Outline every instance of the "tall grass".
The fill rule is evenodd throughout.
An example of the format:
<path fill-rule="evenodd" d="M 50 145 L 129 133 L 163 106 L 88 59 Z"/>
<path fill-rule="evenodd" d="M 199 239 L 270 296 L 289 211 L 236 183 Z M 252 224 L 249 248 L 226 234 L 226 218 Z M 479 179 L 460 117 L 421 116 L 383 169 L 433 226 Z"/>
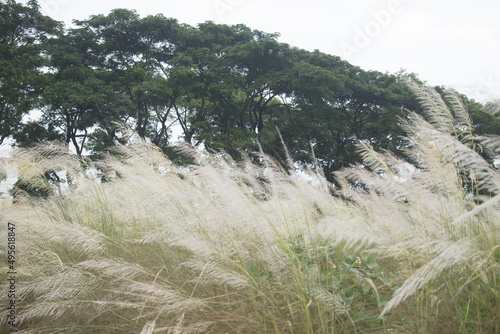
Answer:
<path fill-rule="evenodd" d="M 309 180 L 286 171 L 262 154 L 238 164 L 225 155 L 188 151 L 198 163 L 185 169 L 172 164 L 157 148 L 143 142 L 122 148 L 96 165 L 84 163 L 54 144 L 19 151 L 13 156 L 22 180 L 39 188 L 50 187 L 40 176 L 47 170 L 66 172 L 69 183 L 46 199 L 34 199 L 18 193 L 15 202 L 2 201 L 0 246 L 4 255 L 7 247 L 7 222 L 16 223 L 17 271 L 17 331 L 24 333 L 413 333 L 500 333 L 500 238 L 499 173 L 476 152 L 479 148 L 498 156 L 498 137 L 474 138 L 468 114 L 451 93 L 448 104 L 426 87 L 413 86 L 429 114 L 428 121 L 414 113 L 406 122 L 408 133 L 408 155 L 417 167 L 386 153 L 375 152 L 366 142 L 358 145 L 366 163 L 335 173 L 340 187 L 329 185 L 322 176 L 311 171 Z M 7 260 L 3 254 L 0 273 L 2 301 L 7 300 Z M 2 312 L 2 332 L 9 332 L 6 316 Z"/>

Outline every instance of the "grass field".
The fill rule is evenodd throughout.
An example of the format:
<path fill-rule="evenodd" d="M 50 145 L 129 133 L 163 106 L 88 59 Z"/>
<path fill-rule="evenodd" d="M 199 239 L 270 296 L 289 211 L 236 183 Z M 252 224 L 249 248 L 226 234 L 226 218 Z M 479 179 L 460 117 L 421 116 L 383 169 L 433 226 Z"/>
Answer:
<path fill-rule="evenodd" d="M 266 156 L 252 156 L 253 161 L 234 162 L 225 155 L 185 150 L 198 163 L 190 168 L 175 166 L 155 147 L 145 143 L 130 144 L 97 164 L 84 163 L 55 143 L 17 151 L 11 161 L 18 166 L 19 178 L 39 193 L 45 191 L 51 196 L 38 199 L 18 193 L 14 201 L 6 198 L 0 203 L 1 291 L 0 333 L 187 333 L 500 333 L 500 173 L 476 151 L 498 158 L 500 151 L 499 137 L 478 138 L 471 135 L 472 125 L 466 111 L 452 94 L 448 106 L 429 88 L 415 86 L 426 112 L 426 120 L 414 113 L 407 122 L 408 155 L 418 168 L 387 153 L 377 153 L 366 143 L 358 144 L 365 163 L 336 173 L 337 186 L 327 183 L 322 175 L 309 170 L 309 179 L 287 172 Z M 40 175 L 52 170 L 68 178 L 59 188 L 48 185 Z M 12 287 L 7 251 L 15 244 L 15 298 L 8 297 Z M 9 313 L 10 300 L 15 300 L 15 313 Z M 15 326 L 9 325 L 9 314 L 15 316 Z"/>

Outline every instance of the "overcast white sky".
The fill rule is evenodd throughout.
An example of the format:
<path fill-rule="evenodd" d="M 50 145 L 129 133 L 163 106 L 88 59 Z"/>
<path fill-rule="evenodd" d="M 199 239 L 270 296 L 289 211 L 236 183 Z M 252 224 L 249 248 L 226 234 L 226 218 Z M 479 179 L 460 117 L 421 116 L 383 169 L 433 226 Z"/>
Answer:
<path fill-rule="evenodd" d="M 483 103 L 500 97 L 500 0 L 477 0 L 473 1 L 451 0 L 328 0 L 290 0 L 286 1 L 270 0 L 133 0 L 112 1 L 108 0 L 39 0 L 43 13 L 71 25 L 71 19 L 84 19 L 93 14 L 108 14 L 110 10 L 116 7 L 134 9 L 142 16 L 161 13 L 167 17 L 174 17 L 181 23 L 193 25 L 210 20 L 217 23 L 234 24 L 243 23 L 251 28 L 281 34 L 280 41 L 309 50 L 318 49 L 323 52 L 339 56 L 364 69 L 395 72 L 401 69 L 416 73 L 430 84 L 451 86 Z"/>

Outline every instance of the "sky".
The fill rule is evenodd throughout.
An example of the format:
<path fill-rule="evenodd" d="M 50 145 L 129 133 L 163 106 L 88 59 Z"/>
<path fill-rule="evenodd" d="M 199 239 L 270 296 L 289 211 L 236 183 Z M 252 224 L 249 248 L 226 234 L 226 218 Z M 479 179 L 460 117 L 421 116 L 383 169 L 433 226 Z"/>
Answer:
<path fill-rule="evenodd" d="M 326 53 L 336 55 L 364 69 L 393 73 L 403 69 L 410 73 L 417 73 L 421 79 L 432 85 L 441 85 L 454 88 L 479 102 L 484 103 L 500 97 L 500 0 L 478 0 L 474 1 L 454 0 L 329 0 L 288 1 L 268 0 L 133 0 L 38 0 L 43 13 L 70 26 L 73 19 L 85 19 L 94 14 L 107 14 L 115 7 L 134 9 L 142 16 L 160 14 L 193 26 L 206 21 L 232 25 L 242 23 L 253 29 L 280 34 L 279 41 L 310 51 L 317 49 Z"/>

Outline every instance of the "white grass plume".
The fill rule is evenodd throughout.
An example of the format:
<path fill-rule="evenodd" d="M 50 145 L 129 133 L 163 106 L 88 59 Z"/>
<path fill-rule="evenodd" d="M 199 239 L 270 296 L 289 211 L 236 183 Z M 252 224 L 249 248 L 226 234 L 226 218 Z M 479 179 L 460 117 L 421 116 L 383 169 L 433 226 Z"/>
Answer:
<path fill-rule="evenodd" d="M 447 134 L 453 133 L 454 129 L 454 118 L 450 110 L 438 92 L 432 88 L 424 85 L 420 85 L 412 80 L 407 82 L 420 103 L 426 118 L 437 130 Z"/>
<path fill-rule="evenodd" d="M 461 272 L 472 266 L 476 272 L 491 273 L 495 267 L 492 251 L 500 233 L 498 197 L 498 172 L 454 134 L 457 125 L 467 128 L 469 119 L 450 110 L 429 88 L 419 88 L 421 98 L 431 99 L 426 106 L 428 114 L 435 108 L 441 109 L 428 122 L 413 113 L 407 125 L 411 156 L 418 166 L 413 166 L 387 152 L 377 152 L 367 144 L 359 144 L 365 163 L 336 173 L 341 189 L 323 182 L 311 183 L 283 170 L 269 158 L 262 156 L 259 165 L 247 161 L 237 162 L 222 154 L 197 154 L 197 166 L 176 167 L 154 146 L 139 141 L 127 147 L 118 148 L 116 153 L 95 165 L 82 165 L 79 160 L 64 154 L 42 154 L 23 149 L 16 157 L 20 172 L 28 180 L 34 180 L 47 170 L 69 170 L 74 183 L 65 197 L 58 195 L 42 200 L 3 204 L 0 215 L 2 234 L 6 233 L 6 222 L 14 222 L 18 228 L 19 272 L 23 280 L 19 317 L 26 329 L 35 331 L 50 319 L 57 328 L 78 324 L 83 334 L 89 324 L 104 328 L 110 323 L 119 332 L 194 332 L 286 332 L 295 327 L 298 331 L 320 332 L 331 326 L 349 326 L 356 311 L 368 307 L 367 296 L 358 293 L 349 305 L 339 298 L 345 272 L 312 261 L 319 253 L 319 242 L 344 248 L 350 252 L 371 252 L 390 265 L 381 278 L 393 273 L 398 288 L 383 311 L 388 318 L 402 304 L 411 304 L 423 288 L 434 281 L 444 280 L 447 272 Z M 484 193 L 479 196 L 464 190 L 463 175 L 473 177 L 472 185 Z M 386 283 L 370 275 L 374 289 L 389 289 Z M 377 317 L 380 313 L 378 299 L 371 310 Z M 7 250 L 6 238 L 0 238 L 0 249 Z M 99 180 L 88 170 L 96 170 L 104 180 Z M 351 322 L 360 326 L 367 320 L 359 318 Z M 297 251 L 293 240 L 301 240 Z M 407 314 L 407 319 L 415 319 L 415 314 Z M 1 292 L 5 294 L 7 286 L 3 283 Z M 56 153 L 66 150 L 53 148 Z"/>
<path fill-rule="evenodd" d="M 418 163 L 418 168 L 402 176 L 406 163 L 389 154 L 376 153 L 369 145 L 360 143 L 359 147 L 367 168 L 358 166 L 336 173 L 338 180 L 343 186 L 342 194 L 352 201 L 352 206 L 358 208 L 359 216 L 345 222 L 346 226 L 335 229 L 330 233 L 341 235 L 351 244 L 369 245 L 369 249 L 383 256 L 398 258 L 410 257 L 419 268 L 406 279 L 383 310 L 383 316 L 424 286 L 457 265 L 462 265 L 481 257 L 491 251 L 480 240 L 487 237 L 487 233 L 495 234 L 500 226 L 497 195 L 491 198 L 475 197 L 464 190 L 461 172 L 468 176 L 476 189 L 498 195 L 500 181 L 498 171 L 469 146 L 459 141 L 453 130 L 456 124 L 470 130 L 472 125 L 465 109 L 455 94 L 449 95 L 452 99 L 451 104 L 458 119 L 454 120 L 451 112 L 439 95 L 430 88 L 412 86 L 423 103 L 429 123 L 417 114 L 411 114 L 406 126 L 411 146 L 409 153 Z M 490 220 L 486 223 L 478 218 L 479 214 L 488 208 Z M 477 204 L 474 200 L 482 200 L 484 204 Z M 341 233 L 342 229 L 351 231 L 351 233 Z"/>
<path fill-rule="evenodd" d="M 408 297 L 413 295 L 426 284 L 444 273 L 446 269 L 450 268 L 455 265 L 465 262 L 472 258 L 476 255 L 468 245 L 466 242 L 455 242 L 449 244 L 440 254 L 414 272 L 410 277 L 406 279 L 402 286 L 397 290 L 395 292 L 391 300 L 385 306 L 381 314 L 383 316 L 405 300 Z"/>

